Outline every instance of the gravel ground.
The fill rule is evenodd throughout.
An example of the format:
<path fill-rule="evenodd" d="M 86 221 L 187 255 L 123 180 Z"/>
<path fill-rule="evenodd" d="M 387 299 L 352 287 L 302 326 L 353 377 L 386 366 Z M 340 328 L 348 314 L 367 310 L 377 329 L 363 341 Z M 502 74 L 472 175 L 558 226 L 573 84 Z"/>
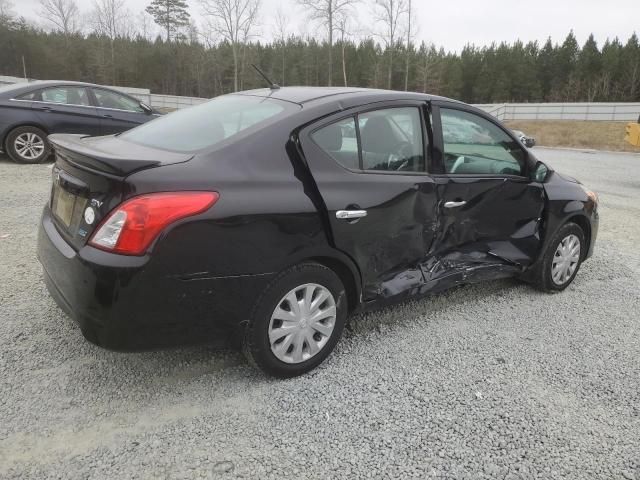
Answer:
<path fill-rule="evenodd" d="M 539 157 L 564 172 L 578 177 L 601 194 L 601 229 L 594 257 L 584 265 L 575 282 L 563 294 L 545 295 L 515 281 L 500 281 L 457 289 L 449 293 L 359 317 L 325 364 L 305 377 L 284 381 L 269 380 L 249 367 L 240 354 L 203 347 L 134 354 L 111 353 L 85 342 L 76 326 L 59 311 L 46 292 L 34 251 L 39 213 L 48 196 L 51 170 L 47 165 L 19 166 L 0 159 L 0 422 L 0 478 L 173 478 L 548 478 L 640 478 L 640 249 L 640 155 L 535 149 Z"/>

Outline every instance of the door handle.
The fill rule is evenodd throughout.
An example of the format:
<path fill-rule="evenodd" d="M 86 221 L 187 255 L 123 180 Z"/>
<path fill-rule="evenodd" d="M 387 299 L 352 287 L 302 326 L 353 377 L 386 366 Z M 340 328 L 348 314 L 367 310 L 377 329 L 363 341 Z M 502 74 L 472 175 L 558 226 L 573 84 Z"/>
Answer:
<path fill-rule="evenodd" d="M 48 106 L 42 106 L 44 107 L 40 107 L 40 109 L 47 112 L 51 112 L 52 110 L 52 108 Z"/>
<path fill-rule="evenodd" d="M 464 201 L 449 201 L 444 203 L 445 208 L 454 208 L 463 206 L 468 202 Z"/>
<path fill-rule="evenodd" d="M 106 118 L 113 118 L 113 116 L 109 114 L 103 114 L 103 117 Z"/>
<path fill-rule="evenodd" d="M 352 219 L 356 219 L 361 218 L 367 216 L 367 210 L 338 210 L 336 213 L 336 219 L 345 219 L 347 220 Z"/>

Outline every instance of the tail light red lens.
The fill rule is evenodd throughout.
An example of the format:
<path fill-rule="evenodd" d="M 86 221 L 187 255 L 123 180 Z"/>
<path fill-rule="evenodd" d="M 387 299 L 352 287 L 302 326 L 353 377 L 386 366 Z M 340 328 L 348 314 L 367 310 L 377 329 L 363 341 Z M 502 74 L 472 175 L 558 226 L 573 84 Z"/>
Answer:
<path fill-rule="evenodd" d="M 143 195 L 127 200 L 114 210 L 102 221 L 89 241 L 90 245 L 110 252 L 128 255 L 143 255 L 148 249 L 151 244 L 164 229 L 171 224 L 181 219 L 199 214 L 207 210 L 218 200 L 219 196 L 217 192 L 164 192 Z"/>

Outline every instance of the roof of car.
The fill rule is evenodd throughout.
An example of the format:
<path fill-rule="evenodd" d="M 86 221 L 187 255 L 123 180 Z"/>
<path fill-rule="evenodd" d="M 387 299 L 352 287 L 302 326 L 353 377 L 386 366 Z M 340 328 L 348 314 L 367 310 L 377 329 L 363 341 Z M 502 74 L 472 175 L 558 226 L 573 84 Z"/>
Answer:
<path fill-rule="evenodd" d="M 57 85 L 59 84 L 72 85 L 93 86 L 97 86 L 97 85 L 85 82 L 74 81 L 60 80 L 38 80 L 29 82 L 30 85 L 37 86 Z"/>
<path fill-rule="evenodd" d="M 422 93 L 389 90 L 347 87 L 303 87 L 293 86 L 291 87 L 282 87 L 278 89 L 272 89 L 266 88 L 236 92 L 239 94 L 266 97 L 287 101 L 301 105 L 322 100 L 339 100 L 339 96 L 352 98 L 357 96 L 378 97 L 381 99 L 434 99 L 451 100 L 444 98 Z"/>
<path fill-rule="evenodd" d="M 25 93 L 42 88 L 50 86 L 55 86 L 72 85 L 86 87 L 94 87 L 118 91 L 116 88 L 83 82 L 62 80 L 37 80 L 33 81 L 23 82 L 7 85 L 0 86 L 0 94 L 5 98 L 9 95 L 13 95 Z M 121 93 L 128 94 L 125 92 L 119 92 Z"/>
<path fill-rule="evenodd" d="M 16 89 L 20 89 L 30 87 L 34 88 L 58 85 L 68 85 L 91 86 L 100 86 L 94 84 L 82 82 L 75 81 L 59 80 L 37 80 L 35 81 L 21 82 L 5 86 L 8 87 L 13 87 Z"/>

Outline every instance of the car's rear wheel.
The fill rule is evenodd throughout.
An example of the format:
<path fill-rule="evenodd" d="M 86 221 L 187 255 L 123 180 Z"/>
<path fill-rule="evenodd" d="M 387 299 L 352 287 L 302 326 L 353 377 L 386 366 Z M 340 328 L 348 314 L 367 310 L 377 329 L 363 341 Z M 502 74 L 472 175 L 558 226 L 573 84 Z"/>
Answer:
<path fill-rule="evenodd" d="M 243 349 L 249 361 L 268 374 L 283 378 L 296 376 L 308 372 L 320 364 L 331 352 L 341 336 L 347 314 L 346 296 L 344 287 L 338 276 L 330 269 L 322 265 L 314 263 L 304 263 L 293 267 L 279 274 L 258 300 L 244 338 Z"/>
<path fill-rule="evenodd" d="M 586 243 L 583 230 L 576 223 L 567 223 L 558 230 L 550 242 L 542 260 L 534 273 L 533 284 L 538 288 L 544 291 L 551 292 L 563 290 L 569 286 L 577 274 L 584 256 Z"/>
<path fill-rule="evenodd" d="M 34 164 L 40 163 L 46 159 L 50 153 L 50 146 L 48 142 L 46 133 L 37 127 L 28 126 L 19 127 L 11 131 L 7 136 L 5 144 L 7 154 L 14 161 L 19 163 Z"/>

